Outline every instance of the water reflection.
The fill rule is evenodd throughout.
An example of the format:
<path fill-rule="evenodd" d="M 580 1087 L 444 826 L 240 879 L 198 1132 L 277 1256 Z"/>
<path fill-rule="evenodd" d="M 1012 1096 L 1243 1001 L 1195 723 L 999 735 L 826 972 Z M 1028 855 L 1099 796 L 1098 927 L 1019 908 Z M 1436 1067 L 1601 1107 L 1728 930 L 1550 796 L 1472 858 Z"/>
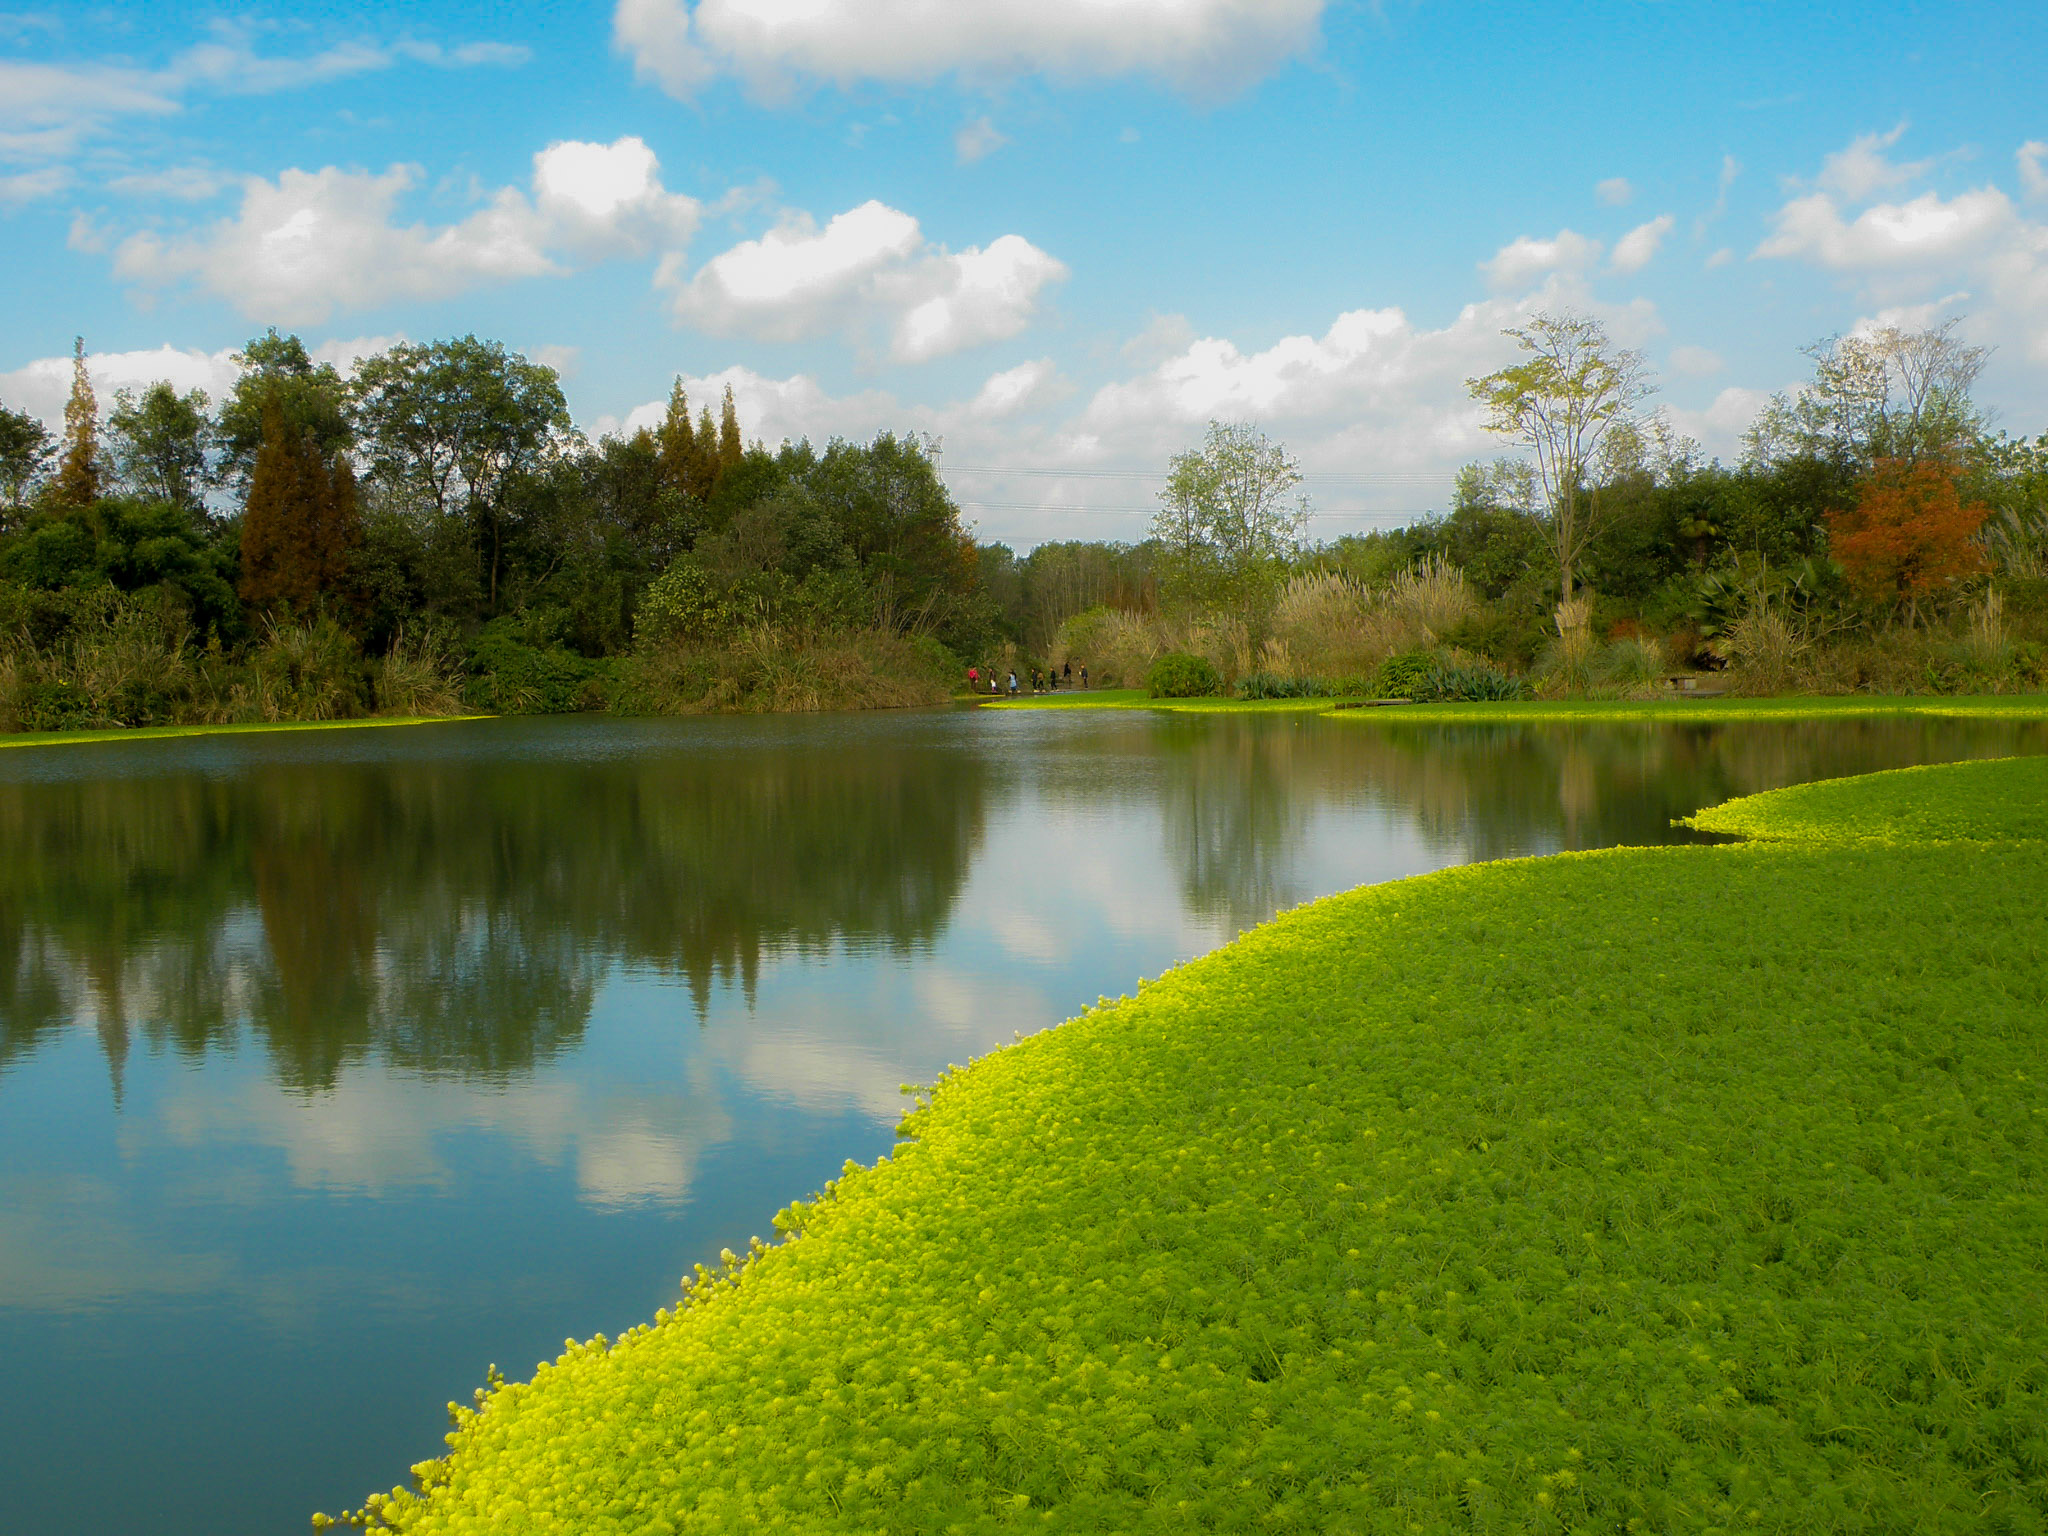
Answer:
<path fill-rule="evenodd" d="M 941 930 L 985 818 L 990 767 L 975 753 L 870 742 L 857 754 L 831 742 L 761 751 L 705 751 L 493 762 L 472 752 L 370 761 L 253 763 L 235 775 L 89 776 L 0 785 L 0 1067 L 76 1019 L 97 1029 L 118 1091 L 131 1035 L 194 1057 L 231 1041 L 246 1022 L 283 1083 L 303 1091 L 333 1089 L 346 1065 L 375 1056 L 407 1072 L 504 1081 L 579 1044 L 600 978 L 621 961 L 685 980 L 701 1011 L 715 983 L 736 978 L 751 995 L 765 955 L 867 945 L 911 952 Z"/>

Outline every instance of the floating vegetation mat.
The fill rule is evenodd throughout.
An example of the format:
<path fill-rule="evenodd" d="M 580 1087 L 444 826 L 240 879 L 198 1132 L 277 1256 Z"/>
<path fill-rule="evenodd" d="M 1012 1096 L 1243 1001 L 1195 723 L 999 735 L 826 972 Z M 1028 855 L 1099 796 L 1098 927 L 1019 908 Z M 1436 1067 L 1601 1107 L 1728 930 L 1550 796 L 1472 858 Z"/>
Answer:
<path fill-rule="evenodd" d="M 458 1412 L 449 1455 L 355 1517 L 416 1532 L 701 1533 L 747 1531 L 1849 1532 L 2040 1531 L 2048 1518 L 2048 886 L 2038 835 L 2043 763 L 2025 760 L 1891 774 L 1741 801 L 1720 824 L 1749 831 L 1798 825 L 1808 841 L 1610 851 L 1464 867 L 1318 901 L 1101 1008 L 947 1076 L 905 1121 L 897 1153 L 778 1217 L 782 1240 L 699 1277 L 677 1309 L 615 1341 L 599 1337 Z M 1855 842 L 1815 841 L 1835 817 Z"/>

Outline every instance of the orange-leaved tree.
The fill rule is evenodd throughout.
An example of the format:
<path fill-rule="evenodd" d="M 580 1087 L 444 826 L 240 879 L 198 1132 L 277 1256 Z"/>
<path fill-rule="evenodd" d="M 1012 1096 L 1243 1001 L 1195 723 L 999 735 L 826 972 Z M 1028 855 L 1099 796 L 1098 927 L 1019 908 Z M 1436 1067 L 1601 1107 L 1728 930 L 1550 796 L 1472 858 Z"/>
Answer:
<path fill-rule="evenodd" d="M 1904 610 L 1909 625 L 1917 619 L 1920 601 L 1986 568 L 1985 556 L 1973 539 L 1990 513 L 1986 504 L 1963 502 L 1954 465 L 1939 459 L 1879 459 L 1861 482 L 1856 507 L 1828 513 L 1832 553 L 1853 585 L 1894 612 Z"/>

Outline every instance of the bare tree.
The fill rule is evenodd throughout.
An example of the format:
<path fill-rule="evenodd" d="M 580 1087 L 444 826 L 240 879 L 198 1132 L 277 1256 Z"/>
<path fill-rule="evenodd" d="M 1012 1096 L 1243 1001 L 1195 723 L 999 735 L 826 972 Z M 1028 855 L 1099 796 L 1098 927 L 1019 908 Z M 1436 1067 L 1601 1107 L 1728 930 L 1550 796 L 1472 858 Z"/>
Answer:
<path fill-rule="evenodd" d="M 1560 572 L 1561 597 L 1569 601 L 1575 590 L 1575 572 L 1602 519 L 1598 491 L 1587 484 L 1607 436 L 1618 428 L 1633 430 L 1636 409 L 1651 392 L 1647 364 L 1639 352 L 1615 349 L 1597 318 L 1569 313 L 1539 313 L 1524 327 L 1504 330 L 1529 355 L 1522 361 L 1467 383 L 1470 394 L 1488 408 L 1487 429 L 1518 441 L 1531 452 L 1546 509 L 1545 523 Z"/>

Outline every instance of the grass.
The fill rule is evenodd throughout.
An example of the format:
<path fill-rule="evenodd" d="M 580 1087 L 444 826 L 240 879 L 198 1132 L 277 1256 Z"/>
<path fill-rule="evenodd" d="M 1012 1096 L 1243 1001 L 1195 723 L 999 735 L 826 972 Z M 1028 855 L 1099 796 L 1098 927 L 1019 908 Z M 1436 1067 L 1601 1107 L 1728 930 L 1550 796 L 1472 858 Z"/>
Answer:
<path fill-rule="evenodd" d="M 447 723 L 453 720 L 487 718 L 481 715 L 457 716 L 373 717 L 315 721 L 160 725 L 124 729 L 10 733 L 0 735 L 0 749 L 120 741 L 136 741 L 181 737 L 290 731 L 309 731 Z"/>
<path fill-rule="evenodd" d="M 1706 831 L 1776 842 L 1890 845 L 1940 843 L 2015 843 L 2048 841 L 2048 755 L 1907 768 L 1808 784 L 1737 799 L 1687 818 L 1685 824 Z"/>
<path fill-rule="evenodd" d="M 422 1490 L 373 1501 L 364 1518 L 414 1532 L 700 1533 L 731 1531 L 1862 1532 L 2041 1531 L 2048 1515 L 2048 889 L 2038 836 L 2040 761 L 2012 760 L 1852 780 L 1738 802 L 1743 826 L 1799 830 L 1804 841 L 1618 850 L 1463 867 L 1314 902 L 1118 1000 L 945 1076 L 905 1122 L 898 1152 L 776 1218 L 788 1239 L 699 1274 L 678 1308 L 612 1342 L 600 1336 L 456 1412 L 449 1458 L 414 1469 Z"/>
<path fill-rule="evenodd" d="M 1621 700 L 1542 700 L 1416 705 L 1382 708 L 1335 709 L 1333 700 L 1152 699 L 1140 688 L 1071 695 L 1063 693 L 986 704 L 998 708 L 1144 708 L 1189 712 L 1320 712 L 1348 721 L 1443 723 L 1646 723 L 1828 719 L 1909 718 L 2048 720 L 2048 695 L 1924 696 L 1804 696 L 1764 698 Z"/>

